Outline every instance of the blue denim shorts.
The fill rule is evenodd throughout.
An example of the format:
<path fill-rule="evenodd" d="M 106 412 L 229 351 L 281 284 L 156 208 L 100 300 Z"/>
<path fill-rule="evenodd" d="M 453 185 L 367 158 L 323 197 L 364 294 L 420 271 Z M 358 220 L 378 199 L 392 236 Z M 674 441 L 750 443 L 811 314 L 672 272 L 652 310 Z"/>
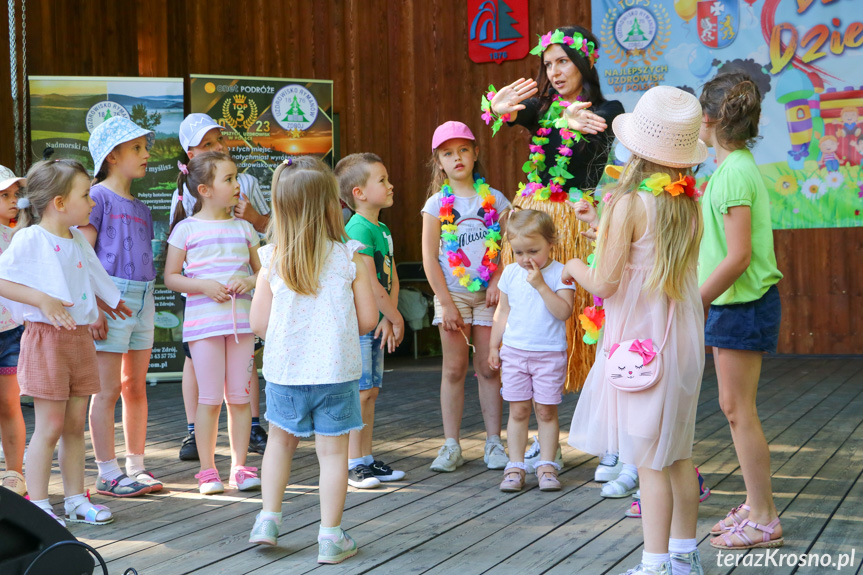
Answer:
<path fill-rule="evenodd" d="M 106 340 L 94 340 L 97 352 L 125 353 L 131 350 L 145 350 L 153 348 L 154 336 L 155 305 L 154 296 L 154 282 L 135 281 L 112 277 L 113 281 L 121 293 L 121 298 L 132 311 L 132 317 L 121 319 L 112 319 L 107 315 L 108 332 Z"/>
<path fill-rule="evenodd" d="M 382 337 L 374 338 L 374 331 L 367 334 L 360 336 L 360 342 L 362 361 L 362 373 L 359 383 L 359 390 L 362 391 L 368 390 L 374 387 L 381 388 L 384 366 L 384 350 L 380 348 Z"/>
<path fill-rule="evenodd" d="M 0 375 L 13 375 L 17 373 L 18 357 L 20 350 L 20 343 L 24 330 L 24 326 L 18 326 L 12 329 L 0 332 Z"/>
<path fill-rule="evenodd" d="M 363 427 L 357 380 L 343 383 L 311 385 L 282 385 L 266 382 L 266 399 L 267 411 L 265 416 L 270 424 L 299 437 L 310 437 L 313 433 L 326 436 L 340 436 Z"/>
<path fill-rule="evenodd" d="M 719 305 L 711 305 L 705 327 L 705 345 L 716 348 L 776 353 L 781 317 L 781 304 L 778 289 L 774 284 L 759 300 L 741 304 Z"/>

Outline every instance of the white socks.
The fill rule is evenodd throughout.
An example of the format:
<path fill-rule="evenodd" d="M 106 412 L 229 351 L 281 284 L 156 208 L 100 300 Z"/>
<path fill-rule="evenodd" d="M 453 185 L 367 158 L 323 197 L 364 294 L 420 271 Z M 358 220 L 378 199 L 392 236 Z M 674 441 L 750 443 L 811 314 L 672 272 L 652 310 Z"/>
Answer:
<path fill-rule="evenodd" d="M 649 567 L 654 568 L 658 568 L 664 563 L 670 561 L 670 553 L 649 553 L 643 550 L 642 555 L 642 564 Z"/>
<path fill-rule="evenodd" d="M 340 543 L 343 539 L 341 526 L 340 525 L 332 527 L 324 527 L 322 524 L 319 528 L 319 532 L 318 539 L 327 538 L 331 539 L 336 543 Z"/>
<path fill-rule="evenodd" d="M 138 475 L 146 470 L 144 463 L 144 454 L 137 455 L 133 454 L 127 454 L 125 460 L 126 474 L 131 478 L 135 479 Z"/>
<path fill-rule="evenodd" d="M 688 553 L 696 551 L 697 547 L 697 539 L 677 539 L 671 538 L 669 541 L 669 553 Z M 673 575 L 689 575 L 691 571 L 690 564 L 687 562 L 683 562 L 671 559 Z"/>
<path fill-rule="evenodd" d="M 369 466 L 374 463 L 374 459 L 373 455 L 368 455 L 358 458 L 349 458 L 348 463 L 348 470 L 352 469 L 362 464 L 363 465 Z"/>
<path fill-rule="evenodd" d="M 123 486 L 129 485 L 134 482 L 127 477 L 123 477 L 124 473 L 120 468 L 116 458 L 108 461 L 96 461 L 99 470 L 99 474 L 102 479 L 108 481 L 117 480 L 121 477 L 124 478 L 119 480 L 119 484 Z"/>

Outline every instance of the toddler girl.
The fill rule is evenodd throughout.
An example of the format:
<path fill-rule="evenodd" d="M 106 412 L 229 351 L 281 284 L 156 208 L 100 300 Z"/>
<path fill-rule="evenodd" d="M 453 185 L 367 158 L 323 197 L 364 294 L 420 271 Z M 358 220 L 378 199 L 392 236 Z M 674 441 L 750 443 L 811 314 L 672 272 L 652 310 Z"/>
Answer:
<path fill-rule="evenodd" d="M 500 300 L 495 314 L 489 349 L 489 365 L 493 369 L 502 371 L 502 398 L 511 403 L 507 430 L 510 461 L 506 466 L 500 489 L 506 492 L 522 491 L 526 472 L 524 458 L 532 400 L 535 406 L 539 429 L 540 456 L 534 467 L 541 491 L 556 491 L 562 488 L 556 476 L 561 466 L 554 461 L 559 442 L 559 427 L 557 406 L 561 403 L 567 368 L 567 346 L 565 322 L 572 314 L 574 287 L 563 284 L 561 278 L 564 265 L 550 258 L 550 251 L 556 240 L 556 231 L 551 217 L 543 212 L 532 210 L 517 210 L 508 218 L 507 239 L 512 247 L 515 262 L 506 267 L 499 282 Z"/>
<path fill-rule="evenodd" d="M 257 282 L 251 317 L 252 329 L 265 340 L 263 373 L 266 380 L 266 400 L 270 434 L 263 461 L 263 510 L 257 515 L 249 542 L 275 546 L 278 537 L 284 491 L 290 477 L 291 461 L 300 439 L 314 434 L 320 470 L 319 485 L 321 521 L 318 538 L 318 563 L 339 563 L 357 552 L 356 542 L 340 528 L 347 490 L 349 432 L 363 427 L 358 389 L 362 366 L 359 337 L 377 326 L 378 313 L 370 277 L 358 252 L 364 246 L 353 239 L 344 244 L 345 230 L 340 207 L 338 185 L 331 172 L 318 162 L 314 167 L 287 160 L 274 172 L 272 188 L 273 213 L 266 246 L 261 249 L 262 269 Z"/>
<path fill-rule="evenodd" d="M 258 489 L 261 485 L 255 468 L 245 466 L 251 425 L 250 382 L 255 370 L 253 354 L 254 338 L 248 320 L 255 275 L 260 266 L 257 254 L 260 239 L 251 224 L 232 215 L 228 208 L 237 204 L 240 196 L 236 165 L 225 153 L 209 152 L 193 157 L 187 166 L 182 166 L 177 189 L 188 189 L 195 199 L 194 216 L 187 217 L 181 200 L 178 204 L 170 234 L 164 274 L 166 288 L 187 294 L 184 316 L 183 336 L 196 360 L 194 366 L 199 387 L 196 421 L 197 448 L 200 460 L 199 492 L 206 495 L 224 492 L 224 488 L 215 465 L 215 452 L 219 417 L 223 396 L 230 412 L 229 434 L 231 455 L 230 487 L 242 490 Z"/>
<path fill-rule="evenodd" d="M 122 301 L 118 290 L 101 265 L 93 249 L 75 226 L 87 226 L 92 206 L 89 176 L 81 164 L 68 160 L 53 160 L 36 163 L 27 174 L 28 185 L 19 203 L 18 223 L 11 243 L 0 257 L 0 296 L 15 322 L 25 325 L 18 364 L 18 377 L 22 394 L 34 397 L 35 426 L 27 454 L 26 478 L 31 501 L 63 525 L 68 521 L 99 525 L 112 522 L 114 517 L 106 506 L 92 504 L 84 493 L 84 431 L 88 398 L 100 390 L 95 348 L 88 326 L 96 320 L 99 307 L 124 316 L 131 313 Z M 48 487 L 54 450 L 60 440 L 59 460 L 65 495 L 65 521 L 55 514 L 48 498 Z"/>
<path fill-rule="evenodd" d="M 431 467 L 433 471 L 450 472 L 464 464 L 459 439 L 464 403 L 464 387 L 469 361 L 468 342 L 472 335 L 475 347 L 474 363 L 487 439 L 483 458 L 489 469 L 503 469 L 508 461 L 500 436 L 502 407 L 499 376 L 488 364 L 489 341 L 494 312 L 500 294 L 497 284 L 502 270 L 497 266 L 503 222 L 511 204 L 502 193 L 489 187 L 481 177 L 474 135 L 464 123 L 451 121 L 438 126 L 433 136 L 429 198 L 423 208 L 422 254 L 425 273 L 434 292 L 435 312 L 433 324 L 439 326 L 443 352 L 441 403 L 445 441 Z"/>

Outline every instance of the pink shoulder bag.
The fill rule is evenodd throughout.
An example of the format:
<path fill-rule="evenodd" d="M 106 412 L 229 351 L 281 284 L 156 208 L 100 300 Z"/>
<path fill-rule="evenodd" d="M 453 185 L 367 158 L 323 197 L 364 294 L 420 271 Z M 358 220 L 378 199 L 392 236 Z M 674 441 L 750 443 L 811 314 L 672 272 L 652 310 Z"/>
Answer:
<path fill-rule="evenodd" d="M 636 392 L 648 389 L 657 383 L 662 374 L 662 358 L 661 354 L 667 340 L 672 320 L 676 301 L 672 301 L 669 307 L 666 331 L 662 344 L 655 351 L 652 339 L 641 340 L 637 339 L 628 340 L 612 345 L 608 354 L 605 367 L 605 378 L 608 383 L 619 390 L 629 392 Z"/>

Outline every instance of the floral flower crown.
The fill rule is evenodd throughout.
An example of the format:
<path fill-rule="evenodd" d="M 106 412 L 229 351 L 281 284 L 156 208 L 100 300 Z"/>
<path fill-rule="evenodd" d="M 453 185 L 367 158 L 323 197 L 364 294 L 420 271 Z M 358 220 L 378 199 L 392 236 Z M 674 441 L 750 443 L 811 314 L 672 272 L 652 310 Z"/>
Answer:
<path fill-rule="evenodd" d="M 539 43 L 529 52 L 534 55 L 541 55 L 551 44 L 565 44 L 574 49 L 581 52 L 590 62 L 592 67 L 598 58 L 598 54 L 594 42 L 588 41 L 578 32 L 574 32 L 572 36 L 567 36 L 559 29 L 555 30 L 539 37 Z"/>

